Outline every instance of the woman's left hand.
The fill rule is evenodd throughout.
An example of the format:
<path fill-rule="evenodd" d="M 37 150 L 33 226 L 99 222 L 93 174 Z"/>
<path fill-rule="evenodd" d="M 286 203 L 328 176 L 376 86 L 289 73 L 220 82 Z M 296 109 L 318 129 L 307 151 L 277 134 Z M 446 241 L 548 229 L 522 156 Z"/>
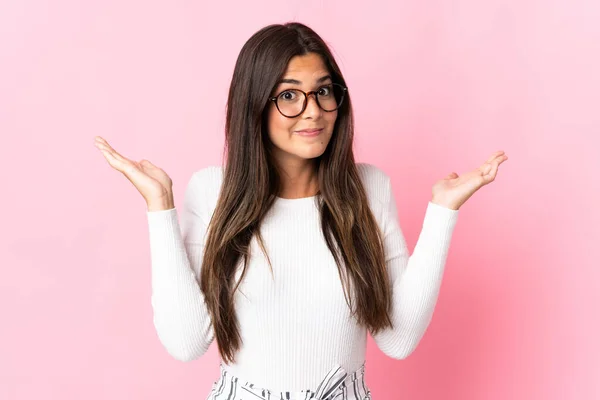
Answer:
<path fill-rule="evenodd" d="M 495 178 L 500 164 L 508 159 L 502 150 L 493 154 L 483 165 L 471 171 L 460 176 L 454 172 L 450 174 L 445 178 L 435 183 L 432 189 L 432 202 L 450 209 L 457 210 L 480 188 L 492 182 Z"/>

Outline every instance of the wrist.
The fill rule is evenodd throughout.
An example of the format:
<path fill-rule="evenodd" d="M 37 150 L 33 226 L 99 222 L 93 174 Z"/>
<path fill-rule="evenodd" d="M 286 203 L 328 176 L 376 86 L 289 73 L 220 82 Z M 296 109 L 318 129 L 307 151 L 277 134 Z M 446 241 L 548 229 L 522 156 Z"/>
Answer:
<path fill-rule="evenodd" d="M 460 205 L 450 203 L 450 202 L 438 199 L 439 198 L 432 197 L 431 202 L 442 207 L 447 208 L 453 210 L 459 210 L 460 206 Z"/>
<path fill-rule="evenodd" d="M 168 195 L 163 197 L 147 201 L 147 209 L 149 212 L 156 211 L 161 211 L 168 210 L 174 208 L 174 203 L 172 195 Z"/>

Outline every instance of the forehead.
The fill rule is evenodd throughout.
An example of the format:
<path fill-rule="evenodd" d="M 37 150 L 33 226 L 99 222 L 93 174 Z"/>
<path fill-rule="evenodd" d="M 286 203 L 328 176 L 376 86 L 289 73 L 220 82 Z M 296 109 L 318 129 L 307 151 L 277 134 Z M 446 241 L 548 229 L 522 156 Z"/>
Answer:
<path fill-rule="evenodd" d="M 316 80 L 322 76 L 328 74 L 327 68 L 321 57 L 314 53 L 308 53 L 310 54 L 295 56 L 291 58 L 284 74 L 284 78 L 300 77 L 302 82 Z"/>

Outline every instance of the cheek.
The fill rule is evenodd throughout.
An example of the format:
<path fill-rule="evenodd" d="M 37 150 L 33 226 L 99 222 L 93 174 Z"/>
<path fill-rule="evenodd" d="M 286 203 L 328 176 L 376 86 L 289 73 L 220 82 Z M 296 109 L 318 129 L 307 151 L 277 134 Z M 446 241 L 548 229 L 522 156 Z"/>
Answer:
<path fill-rule="evenodd" d="M 333 113 L 326 113 L 323 118 L 328 129 L 328 137 L 331 137 L 337 118 L 337 112 Z"/>
<path fill-rule="evenodd" d="M 268 120 L 268 128 L 269 136 L 272 141 L 276 141 L 276 137 L 283 137 L 288 138 L 291 131 L 293 127 L 293 120 L 285 117 L 280 114 L 277 110 L 273 108 L 269 111 Z"/>
<path fill-rule="evenodd" d="M 331 126 L 332 130 L 336 121 L 338 113 L 338 111 L 337 111 L 330 113 L 326 113 L 326 119 Z"/>

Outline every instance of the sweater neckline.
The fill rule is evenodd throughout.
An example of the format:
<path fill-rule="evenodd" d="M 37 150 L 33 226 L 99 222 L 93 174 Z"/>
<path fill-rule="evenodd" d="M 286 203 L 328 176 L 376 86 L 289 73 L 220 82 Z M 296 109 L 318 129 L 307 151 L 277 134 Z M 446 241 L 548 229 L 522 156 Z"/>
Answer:
<path fill-rule="evenodd" d="M 316 200 L 319 195 L 314 195 L 312 196 L 296 198 L 283 198 L 275 195 L 275 204 L 282 206 L 289 207 L 299 207 L 312 204 L 316 204 Z"/>

